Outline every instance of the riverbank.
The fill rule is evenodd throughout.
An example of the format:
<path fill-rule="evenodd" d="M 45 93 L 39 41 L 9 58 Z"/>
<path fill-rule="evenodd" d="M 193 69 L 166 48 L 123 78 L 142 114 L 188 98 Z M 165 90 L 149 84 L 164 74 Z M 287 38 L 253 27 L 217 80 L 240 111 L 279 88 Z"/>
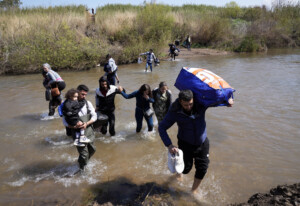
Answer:
<path fill-rule="evenodd" d="M 269 11 L 265 7 L 243 8 L 232 2 L 223 7 L 215 7 L 203 5 L 186 5 L 179 7 L 155 4 L 147 4 L 139 6 L 125 5 L 109 5 L 98 8 L 95 16 L 91 16 L 84 6 L 74 6 L 5 10 L 0 13 L 0 74 L 26 74 L 40 72 L 41 65 L 47 61 L 55 71 L 68 70 L 72 71 L 87 70 L 105 62 L 105 56 L 110 53 L 118 65 L 136 62 L 139 54 L 153 48 L 155 54 L 159 55 L 168 44 L 178 40 L 182 45 L 189 33 L 193 48 L 212 48 L 235 52 L 258 52 L 273 48 L 288 48 L 300 46 L 300 33 L 299 26 L 300 20 L 299 9 L 300 5 L 281 4 Z"/>
<path fill-rule="evenodd" d="M 160 186 L 153 182 L 144 184 L 139 186 L 131 183 L 125 182 L 120 182 L 119 188 L 117 189 L 113 187 L 111 183 L 106 183 L 110 185 L 106 192 L 102 191 L 96 194 L 96 198 L 87 205 L 100 206 L 127 205 L 163 205 L 167 206 L 172 205 L 178 205 L 176 202 L 176 195 L 179 195 L 179 191 L 172 191 L 165 186 Z M 278 185 L 276 188 L 272 188 L 269 193 L 259 193 L 252 195 L 246 203 L 233 204 L 229 204 L 229 206 L 255 206 L 260 205 L 269 206 L 273 205 L 298 206 L 300 203 L 300 182 L 292 185 Z M 181 192 L 180 196 L 181 195 L 185 195 L 189 197 L 190 201 L 185 204 L 192 205 L 209 205 L 209 203 L 206 203 L 200 199 L 186 192 Z"/>

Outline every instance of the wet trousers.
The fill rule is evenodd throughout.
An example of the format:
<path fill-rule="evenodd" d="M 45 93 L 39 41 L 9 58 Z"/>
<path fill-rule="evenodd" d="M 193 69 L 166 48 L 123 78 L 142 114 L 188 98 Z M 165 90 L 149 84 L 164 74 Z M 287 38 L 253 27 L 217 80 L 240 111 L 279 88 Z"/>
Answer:
<path fill-rule="evenodd" d="M 136 108 L 135 113 L 136 123 L 137 125 L 136 132 L 140 132 L 142 128 L 143 119 L 144 117 L 147 123 L 148 129 L 148 131 L 152 131 L 153 129 L 153 120 L 152 116 L 148 118 L 144 115 L 144 113 L 142 109 Z"/>
<path fill-rule="evenodd" d="M 195 170 L 196 168 L 195 178 L 199 179 L 203 179 L 207 171 L 209 163 L 209 141 L 207 137 L 204 142 L 200 146 L 192 145 L 188 143 L 181 140 L 178 140 L 178 146 L 183 152 L 183 156 L 185 167 L 183 173 L 184 174 L 188 174 L 192 168 L 194 160 L 195 162 Z"/>

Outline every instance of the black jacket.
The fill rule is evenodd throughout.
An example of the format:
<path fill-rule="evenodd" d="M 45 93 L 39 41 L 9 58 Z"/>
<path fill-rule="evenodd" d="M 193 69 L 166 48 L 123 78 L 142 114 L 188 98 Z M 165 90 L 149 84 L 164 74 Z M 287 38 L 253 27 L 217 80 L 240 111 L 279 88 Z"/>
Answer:
<path fill-rule="evenodd" d="M 97 107 L 99 111 L 106 113 L 110 113 L 114 111 L 115 109 L 114 98 L 115 100 L 115 95 L 120 93 L 117 87 L 113 85 L 110 85 L 107 92 L 106 96 L 104 96 L 99 88 L 96 89 L 96 97 L 95 95 L 96 103 L 96 107 Z"/>

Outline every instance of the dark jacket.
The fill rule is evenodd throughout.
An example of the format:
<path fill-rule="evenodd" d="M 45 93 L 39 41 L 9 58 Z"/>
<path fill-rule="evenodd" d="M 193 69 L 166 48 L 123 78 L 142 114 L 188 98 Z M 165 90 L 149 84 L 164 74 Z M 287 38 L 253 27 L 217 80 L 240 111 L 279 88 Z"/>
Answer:
<path fill-rule="evenodd" d="M 136 97 L 136 108 L 140 109 L 144 111 L 147 111 L 150 107 L 150 103 L 153 103 L 154 101 L 154 99 L 153 98 L 149 98 L 148 100 L 145 99 L 141 93 L 137 90 L 138 91 L 135 91 L 130 94 L 126 94 L 126 93 L 122 91 L 121 93 L 123 97 L 127 99 L 132 99 L 130 98 Z"/>
<path fill-rule="evenodd" d="M 95 95 L 96 101 L 96 107 L 98 107 L 98 110 L 104 113 L 109 113 L 114 112 L 115 108 L 115 102 L 114 104 L 115 95 L 120 93 L 117 87 L 113 85 L 110 85 L 106 94 L 106 96 L 104 96 L 99 88 L 96 89 L 96 97 Z"/>
<path fill-rule="evenodd" d="M 172 102 L 172 96 L 169 90 L 166 91 L 167 95 L 167 100 L 166 104 L 168 105 L 166 105 L 168 110 L 169 110 L 169 108 Z M 159 88 L 157 88 L 153 90 L 152 93 L 154 101 L 153 106 L 153 108 L 156 108 L 157 107 L 156 103 L 157 103 L 155 100 L 156 97 L 158 92 L 160 92 Z"/>
<path fill-rule="evenodd" d="M 64 116 L 67 123 L 72 126 L 75 126 L 76 124 L 79 120 L 79 116 L 78 114 L 81 108 L 80 103 L 79 105 L 78 101 L 74 101 L 67 99 L 68 100 L 64 101 L 62 112 L 63 112 L 63 116 Z"/>
<path fill-rule="evenodd" d="M 183 109 L 179 102 L 178 98 L 171 106 L 171 107 L 164 119 L 159 125 L 158 129 L 162 140 L 167 147 L 172 144 L 169 136 L 166 131 L 176 122 L 178 126 L 178 131 L 177 138 L 192 145 L 196 145 L 199 146 L 203 143 L 207 136 L 206 131 L 205 113 L 207 108 L 202 105 L 198 104 L 194 101 L 194 105 L 192 111 L 192 115 L 188 115 L 183 112 Z"/>

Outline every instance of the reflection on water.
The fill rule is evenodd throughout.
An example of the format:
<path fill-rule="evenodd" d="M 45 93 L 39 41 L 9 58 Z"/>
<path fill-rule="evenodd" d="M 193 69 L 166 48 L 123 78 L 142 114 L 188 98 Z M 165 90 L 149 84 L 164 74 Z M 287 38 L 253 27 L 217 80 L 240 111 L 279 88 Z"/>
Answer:
<path fill-rule="evenodd" d="M 145 121 L 142 130 L 139 134 L 134 133 L 136 125 L 134 117 L 135 99 L 126 100 L 118 94 L 116 98 L 116 135 L 112 137 L 97 133 L 95 143 L 97 150 L 90 162 L 84 175 L 72 176 L 78 168 L 76 161 L 78 157 L 72 140 L 65 135 L 65 130 L 57 113 L 52 117 L 48 117 L 47 103 L 44 99 L 41 74 L 31 75 L 0 77 L 1 89 L 0 146 L 0 175 L 0 204 L 20 205 L 33 204 L 80 204 L 81 198 L 84 198 L 86 190 L 100 188 L 105 191 L 112 191 L 127 188 L 129 192 L 122 194 L 129 198 L 138 186 L 146 190 L 151 183 L 161 185 L 179 205 L 198 203 L 187 200 L 190 196 L 188 194 L 193 180 L 194 169 L 180 182 L 176 181 L 167 168 L 167 151 L 161 141 L 157 131 L 157 120 L 154 121 L 155 127 L 153 132 L 148 134 Z M 221 107 L 208 109 L 206 119 L 211 146 L 210 155 L 211 163 L 207 174 L 197 195 L 201 205 L 223 205 L 227 203 L 246 201 L 254 192 L 265 192 L 277 185 L 298 182 L 300 177 L 299 127 L 300 123 L 300 93 L 298 92 L 300 75 L 300 50 L 279 50 L 261 54 L 249 54 L 222 56 L 208 56 L 176 61 L 162 61 L 159 67 L 154 67 L 152 73 L 144 73 L 145 64 L 120 65 L 118 73 L 122 85 L 129 93 L 138 89 L 144 83 L 148 83 L 153 90 L 162 81 L 166 81 L 173 94 L 174 101 L 179 92 L 173 85 L 182 66 L 206 68 L 221 76 L 236 89 L 235 97 L 236 101 L 233 108 Z M 83 83 L 91 89 L 87 97 L 94 104 L 94 92 L 98 85 L 98 79 L 104 72 L 99 68 L 83 72 L 60 72 L 67 84 L 67 90 Z M 168 132 L 176 145 L 177 125 L 174 125 Z"/>

